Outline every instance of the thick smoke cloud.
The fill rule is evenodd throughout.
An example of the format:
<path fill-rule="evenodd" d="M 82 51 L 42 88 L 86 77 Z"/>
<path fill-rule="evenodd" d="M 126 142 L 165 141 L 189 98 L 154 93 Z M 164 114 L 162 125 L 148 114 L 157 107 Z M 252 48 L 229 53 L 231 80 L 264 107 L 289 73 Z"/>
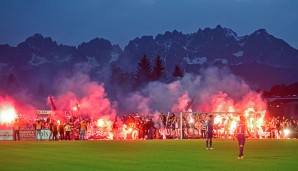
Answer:
<path fill-rule="evenodd" d="M 114 121 L 116 114 L 118 117 L 123 115 L 137 112 L 142 115 L 165 113 L 177 113 L 186 110 L 193 98 L 192 111 L 199 112 L 243 112 L 249 108 L 253 108 L 257 112 L 266 110 L 267 107 L 261 96 L 261 94 L 251 90 L 244 80 L 232 74 L 228 69 L 212 67 L 201 71 L 200 75 L 185 74 L 183 78 L 169 83 L 155 82 L 151 82 L 145 87 L 139 91 L 132 92 L 127 95 L 111 101 L 103 83 L 99 83 L 90 79 L 89 74 L 90 69 L 87 65 L 81 64 L 74 67 L 74 74 L 61 74 L 52 85 L 54 94 L 52 94 L 53 100 L 57 109 L 53 117 L 59 118 L 64 117 L 66 112 L 76 112 L 83 116 L 87 116 L 94 120 L 101 118 L 108 118 Z M 24 114 L 23 116 L 29 118 L 36 118 L 36 114 L 35 109 L 30 102 L 31 96 L 27 93 L 18 93 L 18 98 L 6 96 L 0 96 L 0 100 L 1 108 L 7 104 L 15 108 L 18 114 Z M 78 107 L 79 104 L 79 111 L 73 111 L 73 107 Z M 50 110 L 50 102 L 48 106 Z"/>
<path fill-rule="evenodd" d="M 74 107 L 79 107 L 77 112 L 83 115 L 88 116 L 92 119 L 96 119 L 100 117 L 109 115 L 111 117 L 115 117 L 115 111 L 114 106 L 108 98 L 105 90 L 104 85 L 91 80 L 88 74 L 88 69 L 87 65 L 78 65 L 75 73 L 70 77 L 62 76 L 56 81 L 55 86 L 57 90 L 57 94 L 54 100 L 56 104 L 58 111 L 62 112 L 65 111 L 72 111 Z"/>
<path fill-rule="evenodd" d="M 131 93 L 128 97 L 121 97 L 124 99 L 118 102 L 120 103 L 124 103 L 126 107 L 123 111 L 129 111 L 133 112 L 137 111 L 144 114 L 157 112 L 176 112 L 185 111 L 194 96 L 192 107 L 192 111 L 209 112 L 242 112 L 249 108 L 253 108 L 257 111 L 266 110 L 266 104 L 262 99 L 260 94 L 251 90 L 244 80 L 234 75 L 227 68 L 221 68 L 211 67 L 202 71 L 200 75 L 187 74 L 181 79 L 168 84 L 157 82 L 153 82 L 141 90 L 136 92 Z"/>
<path fill-rule="evenodd" d="M 186 110 L 194 97 L 191 107 L 193 111 L 206 112 L 243 112 L 249 108 L 253 108 L 256 112 L 266 110 L 266 104 L 259 93 L 252 91 L 243 79 L 232 74 L 228 69 L 212 67 L 201 71 L 200 75 L 185 74 L 183 78 L 169 83 L 155 82 L 151 82 L 145 87 L 139 91 L 132 92 L 125 96 L 112 101 L 109 99 L 109 95 L 105 92 L 104 84 L 95 82 L 91 80 L 88 74 L 88 67 L 79 64 L 79 69 L 71 76 L 62 76 L 56 81 L 54 85 L 57 90 L 57 94 L 54 98 L 58 111 L 62 111 L 71 110 L 76 104 L 80 104 L 80 113 L 95 119 L 99 117 L 108 116 L 113 120 L 115 115 L 122 116 L 123 114 L 138 113 L 142 115 L 164 113 L 172 112 L 177 113 Z M 117 106 L 123 106 L 120 108 Z"/>

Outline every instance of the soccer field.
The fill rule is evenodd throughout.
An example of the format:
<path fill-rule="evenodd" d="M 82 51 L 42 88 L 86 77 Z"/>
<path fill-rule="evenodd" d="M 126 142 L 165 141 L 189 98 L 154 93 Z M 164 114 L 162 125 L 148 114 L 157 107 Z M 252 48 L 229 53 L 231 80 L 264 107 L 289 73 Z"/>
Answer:
<path fill-rule="evenodd" d="M 116 170 L 127 171 L 137 171 L 146 170 L 154 171 L 161 170 L 159 171 L 215 170 L 251 170 L 255 171 L 260 170 L 265 171 L 280 170 L 298 170 L 298 140 L 294 139 L 280 140 L 260 140 L 248 139 L 244 150 L 245 158 L 242 160 L 237 159 L 238 153 L 238 148 L 237 141 L 229 140 L 222 140 L 214 139 L 213 143 L 214 150 L 205 150 L 205 140 L 201 139 L 186 140 L 132 140 L 110 141 L 60 141 L 52 142 L 46 141 L 42 142 L 28 141 L 21 142 L 5 141 L 0 142 L 1 159 L 0 160 L 0 171 L 10 170 L 15 171 L 19 170 L 38 171 L 66 171 L 70 170 L 73 171 L 78 170 L 83 171 L 87 170 L 108 171 Z"/>

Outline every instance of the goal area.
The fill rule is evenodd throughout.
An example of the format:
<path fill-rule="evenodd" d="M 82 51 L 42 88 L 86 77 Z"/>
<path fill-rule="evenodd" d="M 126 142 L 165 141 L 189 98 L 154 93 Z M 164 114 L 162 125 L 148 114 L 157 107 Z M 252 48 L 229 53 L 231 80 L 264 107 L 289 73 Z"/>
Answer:
<path fill-rule="evenodd" d="M 179 115 L 178 123 L 179 135 L 180 133 L 179 138 L 182 139 L 184 138 L 185 134 L 188 134 L 189 129 L 189 125 L 193 124 L 192 127 L 196 127 L 195 124 L 199 124 L 204 123 L 204 122 L 210 114 L 214 116 L 214 119 L 221 119 L 225 117 L 229 118 L 234 117 L 241 116 L 239 115 L 244 115 L 244 113 L 234 112 L 180 112 Z M 252 113 L 252 115 L 255 115 L 257 113 Z M 221 117 L 216 117 L 219 116 Z"/>

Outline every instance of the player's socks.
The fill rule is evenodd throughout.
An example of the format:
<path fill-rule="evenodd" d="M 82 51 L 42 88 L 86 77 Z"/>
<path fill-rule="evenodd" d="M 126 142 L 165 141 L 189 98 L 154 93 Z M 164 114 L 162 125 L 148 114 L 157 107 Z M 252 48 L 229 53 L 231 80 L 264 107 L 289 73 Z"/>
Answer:
<path fill-rule="evenodd" d="M 240 147 L 240 156 L 243 156 L 243 147 Z"/>

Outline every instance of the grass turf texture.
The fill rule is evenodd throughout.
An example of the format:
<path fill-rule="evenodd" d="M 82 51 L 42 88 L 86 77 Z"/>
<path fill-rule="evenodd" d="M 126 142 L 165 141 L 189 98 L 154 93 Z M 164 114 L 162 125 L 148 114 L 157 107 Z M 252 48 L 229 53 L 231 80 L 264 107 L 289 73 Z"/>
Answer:
<path fill-rule="evenodd" d="M 146 170 L 154 171 L 161 170 L 159 171 L 216 170 L 251 170 L 255 171 L 260 170 L 264 171 L 271 170 L 298 170 L 298 140 L 294 139 L 288 140 L 261 140 L 247 139 L 244 151 L 245 159 L 241 160 L 237 159 L 238 153 L 238 148 L 237 141 L 229 140 L 223 140 L 213 139 L 214 150 L 205 150 L 205 140 L 191 139 L 193 140 L 144 140 L 136 141 L 132 140 L 112 141 L 63 141 L 51 142 L 47 141 L 41 142 L 30 141 L 26 142 L 0 141 L 0 170 L 3 171 L 9 170 L 18 171 L 28 170 L 33 171 L 61 171 L 59 170 L 68 171 L 69 170 L 74 171 L 78 170 L 83 171 L 87 170 L 108 171 L 118 170 L 125 171 L 139 171 Z"/>

